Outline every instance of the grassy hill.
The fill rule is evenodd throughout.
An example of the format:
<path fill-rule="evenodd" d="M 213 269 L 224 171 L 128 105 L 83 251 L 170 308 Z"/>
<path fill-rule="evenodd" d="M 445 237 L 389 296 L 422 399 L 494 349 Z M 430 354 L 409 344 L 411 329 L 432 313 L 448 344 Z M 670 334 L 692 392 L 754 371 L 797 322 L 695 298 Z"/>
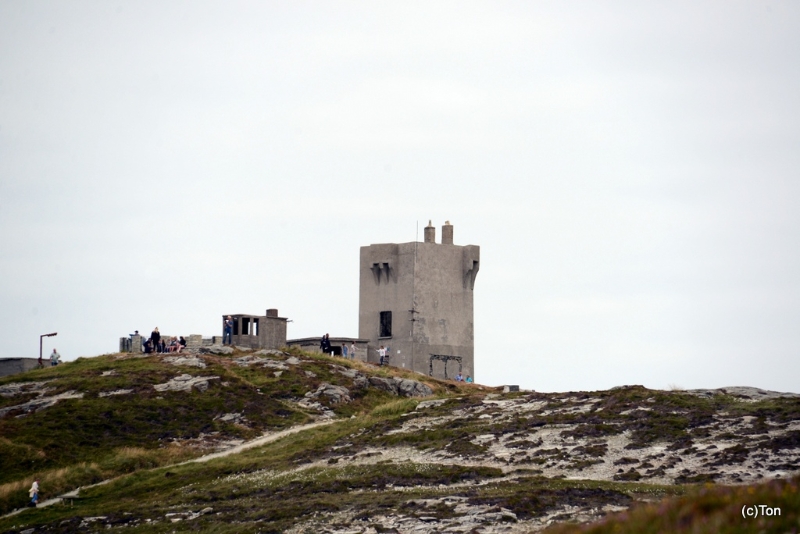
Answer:
<path fill-rule="evenodd" d="M 169 357 L 156 356 L 145 358 L 116 354 L 85 358 L 53 368 L 0 378 L 0 514 L 22 505 L 26 500 L 20 489 L 38 477 L 50 495 L 121 474 L 193 458 L 216 449 L 274 431 L 309 422 L 320 415 L 319 411 L 298 404 L 305 394 L 322 383 L 347 386 L 354 389 L 351 402 L 334 405 L 324 395 L 318 403 L 337 417 L 346 417 L 363 411 L 394 396 L 375 388 L 353 388 L 351 380 L 326 363 L 308 357 L 293 365 L 291 355 L 249 356 L 238 352 L 231 356 L 190 356 L 205 366 L 169 364 Z M 159 391 L 154 387 L 186 374 L 193 378 L 212 377 L 203 385 L 193 387 L 188 391 Z M 275 363 L 267 368 L 260 360 Z M 49 407 L 48 399 L 58 399 Z"/>
<path fill-rule="evenodd" d="M 797 529 L 797 479 L 790 479 L 800 464 L 800 401 L 796 398 L 743 399 L 725 394 L 700 396 L 684 392 L 655 391 L 635 386 L 606 391 L 550 394 L 527 392 L 501 394 L 498 389 L 435 380 L 409 372 L 299 352 L 252 353 L 238 351 L 230 355 L 189 355 L 184 359 L 106 355 L 0 379 L 0 509 L 5 513 L 24 505 L 32 479 L 39 478 L 44 500 L 84 485 L 74 506 L 54 505 L 0 519 L 0 532 L 66 532 L 123 529 L 127 532 L 529 532 L 550 528 L 562 533 L 588 528 L 593 532 L 749 531 L 790 532 Z M 743 518 L 735 506 L 761 503 L 784 511 L 780 517 Z M 244 451 L 217 457 L 203 456 L 261 437 Z"/>

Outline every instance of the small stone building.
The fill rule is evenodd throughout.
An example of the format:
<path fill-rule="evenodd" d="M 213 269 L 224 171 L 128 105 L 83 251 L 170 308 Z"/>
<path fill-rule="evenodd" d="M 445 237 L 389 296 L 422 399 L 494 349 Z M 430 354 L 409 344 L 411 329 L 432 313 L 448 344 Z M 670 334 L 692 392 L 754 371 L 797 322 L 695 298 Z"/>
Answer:
<path fill-rule="evenodd" d="M 225 320 L 230 315 L 233 321 L 232 344 L 236 346 L 247 347 L 254 349 L 279 349 L 287 345 L 287 318 L 278 316 L 278 309 L 267 309 L 265 316 L 241 314 L 228 314 L 222 316 L 222 331 L 223 337 Z"/>
<path fill-rule="evenodd" d="M 453 244 L 453 226 L 447 221 L 442 228 L 442 241 L 438 245 L 435 241 L 435 229 L 430 223 L 424 230 L 424 241 L 396 244 L 375 244 L 360 248 L 359 338 L 369 339 L 368 362 L 379 362 L 378 350 L 381 346 L 390 348 L 389 364 L 442 378 L 452 378 L 459 372 L 474 376 L 474 340 L 473 291 L 480 263 L 480 247 L 472 245 L 461 246 Z"/>

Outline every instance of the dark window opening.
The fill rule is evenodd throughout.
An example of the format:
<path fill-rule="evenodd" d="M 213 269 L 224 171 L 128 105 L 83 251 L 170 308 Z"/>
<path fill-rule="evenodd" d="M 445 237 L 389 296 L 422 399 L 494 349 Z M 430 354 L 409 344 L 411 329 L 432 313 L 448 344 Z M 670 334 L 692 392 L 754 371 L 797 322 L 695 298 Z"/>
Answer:
<path fill-rule="evenodd" d="M 257 336 L 259 335 L 259 322 L 258 318 L 253 318 L 252 323 L 253 325 L 251 334 Z"/>
<path fill-rule="evenodd" d="M 381 311 L 380 314 L 380 332 L 379 337 L 392 337 L 392 311 Z"/>
<path fill-rule="evenodd" d="M 233 330 L 232 335 L 239 335 L 239 319 L 233 319 Z"/>
<path fill-rule="evenodd" d="M 246 335 L 250 334 L 249 327 L 250 319 L 248 318 L 242 318 L 242 325 L 241 329 L 242 331 L 242 335 Z"/>

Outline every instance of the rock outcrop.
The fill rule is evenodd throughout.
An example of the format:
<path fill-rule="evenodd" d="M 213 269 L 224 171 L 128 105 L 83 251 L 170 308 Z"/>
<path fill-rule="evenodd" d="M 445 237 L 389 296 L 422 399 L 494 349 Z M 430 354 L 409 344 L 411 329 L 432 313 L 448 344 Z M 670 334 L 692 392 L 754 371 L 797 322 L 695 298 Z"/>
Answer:
<path fill-rule="evenodd" d="M 701 397 L 710 398 L 716 395 L 727 395 L 741 399 L 754 401 L 767 400 L 781 398 L 800 398 L 800 394 L 794 393 L 786 393 L 764 390 L 758 388 L 750 387 L 735 386 L 715 389 L 696 389 L 684 391 L 687 393 Z"/>
<path fill-rule="evenodd" d="M 51 381 L 47 380 L 45 381 L 22 382 L 6 384 L 0 387 L 0 396 L 5 397 L 13 397 L 21 394 L 32 393 L 37 393 L 42 394 L 46 389 L 45 385 Z"/>
<path fill-rule="evenodd" d="M 200 368 L 204 368 L 208 365 L 201 359 L 196 356 L 171 356 L 163 358 L 164 363 L 169 363 L 176 366 L 187 366 Z"/>
<path fill-rule="evenodd" d="M 217 380 L 221 377 L 215 376 L 203 376 L 195 377 L 187 374 L 183 374 L 163 384 L 157 384 L 153 386 L 156 391 L 163 392 L 174 391 L 189 392 L 193 388 L 203 392 L 207 390 L 209 385 L 209 380 Z"/>
<path fill-rule="evenodd" d="M 237 365 L 241 367 L 248 367 L 253 365 L 280 370 L 284 370 L 288 369 L 287 363 L 269 358 L 256 356 L 256 354 L 243 356 L 234 360 Z"/>
<path fill-rule="evenodd" d="M 231 346 L 215 345 L 210 346 L 197 348 L 199 353 L 208 353 L 218 355 L 228 355 L 233 354 L 234 350 Z"/>
<path fill-rule="evenodd" d="M 102 392 L 98 393 L 98 397 L 100 398 L 112 396 L 123 395 L 132 393 L 134 389 L 119 389 L 114 391 Z"/>
<path fill-rule="evenodd" d="M 412 397 L 423 397 L 432 395 L 433 391 L 430 387 L 423 383 L 409 379 L 404 379 L 397 377 L 391 379 L 379 377 L 370 377 L 368 381 L 370 385 L 377 388 L 399 396 Z"/>
<path fill-rule="evenodd" d="M 68 391 L 63 393 L 51 396 L 42 396 L 22 404 L 6 407 L 0 409 L 0 418 L 9 413 L 19 411 L 24 415 L 30 413 L 52 406 L 61 400 L 76 399 L 84 398 L 84 394 L 73 391 Z"/>
<path fill-rule="evenodd" d="M 318 387 L 316 391 L 306 393 L 305 398 L 316 399 L 322 396 L 326 397 L 335 404 L 351 401 L 350 392 L 346 387 L 324 383 Z"/>

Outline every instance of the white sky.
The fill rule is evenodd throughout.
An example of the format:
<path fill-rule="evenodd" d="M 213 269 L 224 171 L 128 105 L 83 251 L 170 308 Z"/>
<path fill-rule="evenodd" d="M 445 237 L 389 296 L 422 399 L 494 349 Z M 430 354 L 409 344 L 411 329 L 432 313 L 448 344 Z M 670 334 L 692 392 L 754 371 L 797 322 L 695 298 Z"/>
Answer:
<path fill-rule="evenodd" d="M 49 2 L 0 0 L 0 357 L 38 356 L 38 335 L 58 330 L 58 337 L 45 339 L 45 353 L 56 347 L 66 359 L 117 351 L 118 337 L 159 326 L 163 334 L 219 334 L 222 313 L 260 313 L 272 306 L 291 319 L 288 336 L 357 335 L 359 247 L 373 243 L 414 241 L 417 224 L 454 222 L 456 244 L 480 244 L 482 261 L 475 288 L 475 368 L 479 383 L 512 384 L 543 391 L 597 389 L 632 383 L 654 388 L 743 385 L 800 392 L 800 3 L 791 1 L 647 2 Z"/>

